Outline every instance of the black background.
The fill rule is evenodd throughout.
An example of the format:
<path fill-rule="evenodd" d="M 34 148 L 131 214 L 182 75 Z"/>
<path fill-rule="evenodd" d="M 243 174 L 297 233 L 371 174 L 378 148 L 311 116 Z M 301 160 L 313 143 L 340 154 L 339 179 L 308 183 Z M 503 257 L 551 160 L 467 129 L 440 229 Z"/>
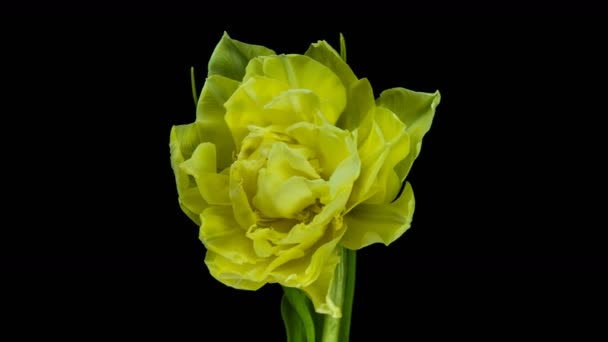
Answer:
<path fill-rule="evenodd" d="M 354 337 L 373 332 L 383 339 L 411 327 L 457 318 L 469 323 L 430 329 L 427 333 L 445 329 L 469 336 L 482 326 L 506 333 L 532 326 L 556 330 L 556 325 L 539 326 L 538 315 L 569 319 L 577 315 L 562 308 L 572 303 L 597 303 L 604 292 L 593 292 L 599 278 L 582 272 L 607 270 L 605 207 L 603 128 L 606 68 L 601 20 L 553 18 L 434 18 L 416 15 L 382 20 L 336 18 L 261 20 L 185 18 L 20 20 L 4 25 L 5 119 L 4 134 L 7 205 L 2 254 L 5 268 L 20 275 L 38 273 L 31 291 L 53 301 L 42 312 L 50 315 L 68 302 L 72 314 L 56 327 L 68 329 L 73 319 L 102 333 L 125 327 L 134 334 L 168 328 L 166 322 L 177 317 L 176 330 L 194 331 L 199 336 L 221 329 L 231 335 L 283 339 L 279 308 L 281 289 L 271 284 L 256 292 L 236 291 L 214 280 L 203 265 L 204 249 L 197 237 L 197 228 L 179 209 L 169 157 L 169 132 L 172 125 L 193 122 L 195 114 L 190 87 L 189 66 L 196 67 L 199 92 L 202 86 L 209 56 L 225 29 L 234 39 L 267 46 L 279 53 L 303 53 L 311 42 L 324 39 L 337 48 L 340 31 L 347 37 L 348 61 L 357 76 L 369 78 L 377 96 L 384 89 L 400 86 L 429 93 L 438 89 L 443 95 L 431 130 L 424 139 L 422 151 L 409 177 L 418 202 L 411 230 L 389 247 L 372 245 L 358 253 L 358 274 L 353 323 Z M 147 324 L 132 326 L 138 317 L 146 317 Z M 517 311 L 517 317 L 501 318 L 508 311 Z M 95 319 L 106 309 L 113 313 Z"/>

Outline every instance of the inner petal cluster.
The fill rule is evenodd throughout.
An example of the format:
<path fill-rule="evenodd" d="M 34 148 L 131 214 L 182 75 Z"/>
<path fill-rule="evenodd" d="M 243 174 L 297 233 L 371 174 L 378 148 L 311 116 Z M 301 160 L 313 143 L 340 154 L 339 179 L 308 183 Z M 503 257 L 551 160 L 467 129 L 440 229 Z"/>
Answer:
<path fill-rule="evenodd" d="M 294 226 L 311 223 L 314 217 L 322 211 L 330 196 L 330 183 L 321 177 L 319 160 L 315 149 L 301 145 L 292 137 L 271 127 L 252 127 L 249 134 L 243 141 L 243 148 L 235 164 L 243 163 L 253 165 L 257 170 L 251 169 L 241 182 L 249 184 L 247 191 L 250 205 L 255 217 L 255 223 L 248 228 L 247 236 L 254 241 L 254 248 L 259 256 L 266 257 L 279 252 L 282 246 L 287 247 L 295 243 L 302 242 L 288 236 Z"/>

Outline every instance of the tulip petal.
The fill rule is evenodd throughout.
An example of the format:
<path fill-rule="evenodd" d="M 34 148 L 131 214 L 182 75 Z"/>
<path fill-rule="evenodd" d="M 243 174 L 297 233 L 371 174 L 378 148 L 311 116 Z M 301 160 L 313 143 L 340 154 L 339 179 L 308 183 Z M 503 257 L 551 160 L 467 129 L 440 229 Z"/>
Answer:
<path fill-rule="evenodd" d="M 309 180 L 300 176 L 293 176 L 282 182 L 272 171 L 263 168 L 259 173 L 258 192 L 253 199 L 253 204 L 265 217 L 274 218 L 297 218 L 299 213 L 304 209 L 314 204 L 318 198 L 323 196 L 328 192 L 328 185 L 322 180 Z"/>
<path fill-rule="evenodd" d="M 353 82 L 357 81 L 357 78 L 350 67 L 341 57 L 336 50 L 331 47 L 330 44 L 323 40 L 312 44 L 304 55 L 308 56 L 324 65 L 334 72 L 340 79 L 345 87 L 348 89 Z"/>
<path fill-rule="evenodd" d="M 253 247 L 256 255 L 262 258 L 266 258 L 270 257 L 275 254 L 279 253 L 282 248 L 279 244 L 281 239 L 285 236 L 285 233 L 276 230 L 272 227 L 268 228 L 263 227 L 259 227 L 256 225 L 247 230 L 246 237 L 253 241 Z"/>
<path fill-rule="evenodd" d="M 215 48 L 210 58 L 208 65 L 208 75 L 220 75 L 240 82 L 245 74 L 245 69 L 249 61 L 257 56 L 274 55 L 274 51 L 263 46 L 244 43 L 230 38 L 225 31 L 223 36 Z"/>
<path fill-rule="evenodd" d="M 269 266 L 274 279 L 285 286 L 296 287 L 308 286 L 317 280 L 321 273 L 326 271 L 326 267 L 332 268 L 339 260 L 337 249 L 338 244 L 345 233 L 341 226 L 333 223 L 322 227 L 318 225 L 311 225 L 309 229 L 314 229 L 322 232 L 321 238 L 317 239 L 310 237 L 304 237 L 303 243 L 295 246 L 286 252 L 278 256 Z"/>
<path fill-rule="evenodd" d="M 306 155 L 302 153 L 303 149 L 295 149 L 282 142 L 274 143 L 268 156 L 267 166 L 259 171 L 257 193 L 253 200 L 253 204 L 265 217 L 274 218 L 296 218 L 302 210 L 316 203 L 317 199 L 326 197 L 329 190 L 328 184 L 320 178 L 315 169 L 308 163 Z"/>
<path fill-rule="evenodd" d="M 346 89 L 339 77 L 331 70 L 319 62 L 307 56 L 301 55 L 281 55 L 277 56 L 269 56 L 261 57 L 252 62 L 252 67 L 248 69 L 248 73 L 244 80 L 245 83 L 248 77 L 262 76 L 281 81 L 287 84 L 290 89 L 306 89 L 310 90 L 319 96 L 320 100 L 321 111 L 329 123 L 334 124 L 346 106 Z"/>
<path fill-rule="evenodd" d="M 193 176 L 196 181 L 199 191 L 206 202 L 212 205 L 230 205 L 229 190 L 229 177 L 225 174 L 218 174 L 216 166 L 216 148 L 214 144 L 210 143 L 200 143 L 194 151 L 191 158 L 181 164 L 181 168 L 189 175 Z"/>
<path fill-rule="evenodd" d="M 208 205 L 199 192 L 198 187 L 194 178 L 186 173 L 180 166 L 185 160 L 190 158 L 195 148 L 200 141 L 195 124 L 172 126 L 170 137 L 171 166 L 174 172 L 180 207 L 189 218 L 198 225 L 200 225 L 200 218 L 199 216 Z"/>
<path fill-rule="evenodd" d="M 331 298 L 330 291 L 334 277 L 336 267 L 340 261 L 339 251 L 337 241 L 344 236 L 344 229 L 339 229 L 334 236 L 339 238 L 333 240 L 329 243 L 325 244 L 316 251 L 311 263 L 306 272 L 316 275 L 315 281 L 303 287 L 302 290 L 307 293 L 313 304 L 317 313 L 330 315 L 337 318 L 342 316 L 340 307 L 333 302 Z"/>
<path fill-rule="evenodd" d="M 332 125 L 315 125 L 305 122 L 301 122 L 291 126 L 286 129 L 286 133 L 296 140 L 297 144 L 313 149 L 319 159 L 319 164 L 321 168 L 320 174 L 322 178 L 329 179 L 343 160 L 352 155 L 352 151 L 347 141 L 353 141 L 350 132 L 342 130 Z"/>
<path fill-rule="evenodd" d="M 332 273 L 339 260 L 337 249 L 340 241 L 346 230 L 336 225 L 330 225 L 330 231 L 312 246 L 308 252 L 296 245 L 286 250 L 276 258 L 258 258 L 255 264 L 243 263 L 237 263 L 219 253 L 208 249 L 205 261 L 211 273 L 216 279 L 229 286 L 242 289 L 256 290 L 265 283 L 279 283 L 285 286 L 294 287 L 306 287 L 317 281 L 322 274 L 327 272 Z M 319 283 L 309 290 L 314 291 L 311 296 L 316 296 L 318 303 L 323 303 L 328 290 L 329 283 Z M 217 209 L 226 207 L 213 207 Z"/>
<path fill-rule="evenodd" d="M 219 75 L 213 75 L 208 77 L 204 85 L 197 107 L 197 114 L 196 123 L 200 133 L 201 142 L 210 142 L 216 145 L 217 151 L 217 166 L 219 170 L 222 170 L 231 164 L 235 149 L 235 144 L 230 131 L 224 118 L 226 113 L 224 104 L 239 86 L 239 82 L 230 79 Z"/>
<path fill-rule="evenodd" d="M 269 281 L 263 277 L 263 273 L 265 261 L 260 261 L 255 264 L 244 263 L 242 264 L 237 264 L 219 254 L 212 251 L 208 250 L 205 257 L 205 262 L 212 276 L 219 281 L 226 285 L 237 289 L 248 290 L 257 290 Z"/>
<path fill-rule="evenodd" d="M 201 224 L 199 232 L 199 237 L 208 251 L 212 251 L 238 265 L 246 263 L 250 264 L 254 264 L 259 260 L 252 246 L 251 241 L 245 236 L 245 232 L 240 228 L 234 217 L 232 208 L 225 206 L 211 206 L 203 211 L 201 215 Z"/>
<path fill-rule="evenodd" d="M 256 223 L 257 217 L 250 205 L 251 199 L 248 194 L 254 194 L 257 186 L 255 184 L 257 177 L 258 170 L 263 165 L 258 161 L 237 161 L 231 166 L 230 171 L 229 188 L 230 190 L 229 195 L 231 202 L 235 219 L 242 228 L 247 230 Z"/>
<path fill-rule="evenodd" d="M 246 81 L 238 88 L 224 105 L 226 109 L 225 121 L 231 132 L 236 146 L 239 151 L 241 147 L 243 140 L 248 134 L 250 125 L 264 127 L 274 124 L 273 118 L 265 117 L 261 117 L 260 113 L 264 111 L 264 106 L 270 102 L 277 95 L 288 89 L 288 85 L 280 80 L 276 80 L 260 77 L 254 77 Z"/>
<path fill-rule="evenodd" d="M 367 116 L 369 112 L 375 108 L 375 102 L 372 88 L 368 79 L 364 78 L 354 82 L 348 87 L 347 96 L 347 105 L 336 125 L 341 128 L 346 130 L 353 131 L 357 129 L 361 125 L 361 121 Z"/>
<path fill-rule="evenodd" d="M 342 316 L 341 308 L 336 305 L 331 299 L 329 292 L 334 275 L 334 273 L 337 263 L 332 265 L 326 265 L 316 281 L 307 286 L 302 288 L 302 289 L 309 297 L 313 303 L 316 312 L 320 314 L 327 314 L 333 317 L 338 318 Z"/>
<path fill-rule="evenodd" d="M 394 169 L 402 182 L 409 172 L 414 161 L 420 153 L 423 137 L 427 133 L 431 126 L 435 111 L 440 101 L 441 97 L 439 92 L 431 93 L 416 92 L 403 88 L 392 88 L 381 93 L 377 101 L 377 105 L 387 108 L 394 112 L 406 126 L 406 130 L 411 139 L 411 152 L 405 159 L 398 163 Z"/>
<path fill-rule="evenodd" d="M 398 238 L 410 227 L 415 207 L 415 200 L 412 187 L 407 181 L 403 191 L 397 200 L 391 203 L 385 204 L 361 204 L 357 206 L 347 214 L 344 218 L 347 227 L 346 232 L 341 241 L 342 246 L 353 250 L 357 250 L 371 244 L 380 242 L 388 245 Z"/>
<path fill-rule="evenodd" d="M 361 174 L 354 185 L 347 209 L 348 211 L 360 203 L 365 201 L 370 204 L 378 204 L 391 202 L 400 189 L 400 182 L 395 182 L 393 175 L 393 169 L 397 163 L 406 158 L 409 152 L 409 138 L 405 130 L 405 126 L 394 113 L 384 107 L 376 107 L 364 120 L 358 132 L 359 145 L 358 152 L 361 159 Z M 364 132 L 368 132 L 367 137 Z"/>
<path fill-rule="evenodd" d="M 361 159 L 361 171 L 360 176 L 355 183 L 349 201 L 348 210 L 370 197 L 378 190 L 377 176 L 381 169 L 384 165 L 390 149 L 386 144 L 380 127 L 374 122 L 368 136 L 359 147 L 358 152 Z"/>
<path fill-rule="evenodd" d="M 265 105 L 262 115 L 272 115 L 273 121 L 275 125 L 288 125 L 303 121 L 310 122 L 314 122 L 317 112 L 321 110 L 320 98 L 313 92 L 307 89 L 289 89 L 276 96 L 272 101 Z"/>
<path fill-rule="evenodd" d="M 383 107 L 377 107 L 376 110 L 375 120 L 377 124 L 382 130 L 382 134 L 385 141 L 388 153 L 384 162 L 377 175 L 377 191 L 369 198 L 364 202 L 370 204 L 379 204 L 392 202 L 397 194 L 401 187 L 401 182 L 392 177 L 395 173 L 394 170 L 395 166 L 409 155 L 410 151 L 410 138 L 404 126 L 395 114 Z"/>

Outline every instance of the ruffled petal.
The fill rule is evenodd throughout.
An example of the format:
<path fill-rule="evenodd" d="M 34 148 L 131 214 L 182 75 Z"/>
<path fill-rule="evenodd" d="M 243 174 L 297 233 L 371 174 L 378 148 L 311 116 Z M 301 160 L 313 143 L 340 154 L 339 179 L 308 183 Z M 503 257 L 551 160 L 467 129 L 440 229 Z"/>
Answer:
<path fill-rule="evenodd" d="M 334 72 L 340 79 L 345 87 L 348 89 L 357 79 L 351 68 L 340 56 L 337 51 L 330 46 L 326 41 L 322 40 L 312 44 L 304 55 L 308 56 L 324 65 Z"/>
<path fill-rule="evenodd" d="M 387 203 L 393 200 L 400 187 L 400 183 L 395 181 L 393 174 L 393 169 L 397 163 L 406 158 L 409 152 L 409 138 L 404 125 L 395 114 L 383 107 L 377 107 L 372 111 L 370 111 L 357 133 L 360 142 L 358 153 L 361 159 L 361 174 L 354 185 L 347 209 L 348 211 L 360 203 L 366 201 L 371 204 Z"/>
<path fill-rule="evenodd" d="M 327 314 L 337 318 L 342 315 L 339 303 L 334 303 L 331 297 L 330 291 L 334 278 L 336 267 L 340 261 L 338 241 L 342 238 L 345 233 L 343 228 L 334 226 L 331 230 L 333 232 L 332 236 L 332 240 L 319 248 L 312 257 L 310 265 L 305 272 L 316 276 L 314 281 L 309 284 L 302 287 L 302 289 L 309 297 L 313 303 L 316 312 L 322 314 Z"/>
<path fill-rule="evenodd" d="M 399 120 L 396 115 L 389 110 L 381 107 L 376 108 L 375 122 L 382 131 L 383 139 L 385 141 L 386 157 L 377 175 L 377 179 L 375 187 L 378 190 L 373 190 L 373 196 L 366 199 L 365 203 L 372 204 L 379 204 L 388 203 L 394 200 L 396 195 L 401 187 L 401 182 L 394 177 L 395 174 L 394 169 L 398 163 L 406 158 L 410 152 L 410 138 L 404 126 Z"/>
<path fill-rule="evenodd" d="M 347 214 L 344 218 L 346 225 L 346 232 L 341 242 L 342 246 L 350 249 L 355 250 L 365 247 L 371 244 L 380 242 L 388 245 L 397 239 L 410 227 L 415 207 L 415 201 L 413 191 L 409 182 L 406 182 L 403 192 L 397 200 L 391 203 L 385 204 L 361 204 L 357 206 Z"/>
<path fill-rule="evenodd" d="M 317 61 L 307 56 L 301 55 L 281 55 L 277 56 L 270 56 L 260 57 L 252 62 L 252 67 L 248 69 L 247 77 L 255 78 L 257 76 L 262 76 L 281 81 L 287 84 L 290 89 L 308 89 L 315 93 L 320 99 L 321 111 L 329 123 L 335 124 L 338 118 L 343 111 L 346 105 L 346 89 L 339 77 L 330 69 Z"/>
<path fill-rule="evenodd" d="M 269 115 L 273 117 L 275 125 L 282 125 L 286 126 L 294 123 L 303 121 L 308 122 L 314 122 L 317 114 L 322 110 L 319 96 L 309 89 L 289 89 L 276 96 L 271 102 L 267 103 L 264 107 L 263 115 Z"/>
<path fill-rule="evenodd" d="M 244 43 L 230 38 L 225 31 L 223 36 L 215 48 L 210 58 L 208 65 L 208 75 L 220 75 L 237 81 L 241 81 L 245 73 L 245 69 L 249 61 L 257 56 L 274 55 L 274 51 L 263 46 Z"/>
<path fill-rule="evenodd" d="M 219 281 L 226 285 L 237 289 L 248 290 L 257 290 L 268 282 L 263 275 L 265 261 L 261 261 L 255 264 L 244 263 L 240 264 L 235 263 L 219 254 L 212 251 L 208 250 L 205 258 L 205 262 L 212 276 Z"/>
<path fill-rule="evenodd" d="M 227 259 L 231 262 L 239 265 L 244 263 L 251 264 L 257 263 L 259 259 L 254 251 L 251 240 L 246 237 L 244 232 L 236 221 L 232 209 L 226 206 L 211 206 L 203 211 L 201 215 L 201 224 L 199 232 L 199 238 L 208 250 L 218 254 Z"/>
<path fill-rule="evenodd" d="M 235 219 L 242 228 L 247 230 L 256 223 L 257 217 L 250 204 L 251 199 L 249 194 L 255 194 L 257 173 L 263 164 L 259 161 L 237 161 L 230 167 L 229 191 L 229 195 L 232 206 Z"/>
<path fill-rule="evenodd" d="M 256 77 L 245 81 L 233 94 L 225 104 L 226 112 L 225 120 L 233 136 L 236 147 L 240 150 L 243 139 L 248 135 L 250 125 L 263 127 L 273 125 L 277 119 L 269 116 L 259 116 L 264 110 L 264 106 L 270 102 L 277 95 L 288 89 L 288 85 L 282 81 L 260 77 Z"/>
<path fill-rule="evenodd" d="M 431 93 L 416 92 L 403 88 L 395 88 L 383 91 L 377 101 L 377 105 L 388 109 L 395 113 L 406 126 L 406 131 L 410 137 L 412 149 L 411 153 L 403 160 L 396 165 L 395 170 L 401 181 L 405 179 L 414 161 L 420 153 L 423 137 L 430 129 L 436 108 L 440 102 L 441 97 L 439 92 Z"/>
<path fill-rule="evenodd" d="M 354 82 L 348 87 L 347 94 L 347 105 L 336 125 L 344 130 L 355 131 L 360 126 L 362 121 L 375 107 L 375 102 L 372 88 L 368 79 L 364 78 Z M 366 136 L 366 132 L 362 132 Z"/>
<path fill-rule="evenodd" d="M 314 150 L 319 160 L 321 178 L 329 179 L 341 163 L 353 155 L 353 148 L 356 144 L 350 132 L 342 130 L 332 125 L 316 125 L 305 122 L 301 122 L 291 126 L 286 129 L 286 133 L 294 139 L 295 139 L 297 144 L 305 146 Z"/>
<path fill-rule="evenodd" d="M 191 158 L 181 164 L 182 170 L 193 177 L 203 198 L 208 204 L 215 205 L 230 205 L 229 190 L 229 177 L 225 174 L 218 174 L 216 166 L 216 148 L 214 144 L 210 143 L 202 143 L 197 146 L 193 153 Z"/>
<path fill-rule="evenodd" d="M 235 152 L 235 144 L 231 133 L 224 118 L 226 113 L 224 104 L 236 90 L 241 83 L 219 75 L 214 75 L 207 78 L 201 93 L 197 107 L 197 113 L 196 122 L 200 137 L 201 142 L 211 142 L 216 146 L 217 152 L 217 166 L 219 170 L 222 170 L 230 165 L 233 160 L 232 158 Z"/>
<path fill-rule="evenodd" d="M 197 130 L 194 124 L 187 125 L 172 126 L 170 137 L 170 141 L 171 165 L 174 172 L 180 207 L 189 218 L 198 225 L 200 225 L 200 218 L 199 216 L 208 205 L 199 192 L 198 187 L 194 178 L 186 173 L 180 166 L 185 160 L 190 158 L 194 150 L 200 141 Z"/>
<path fill-rule="evenodd" d="M 254 205 L 265 217 L 274 218 L 297 218 L 302 210 L 316 203 L 317 199 L 326 197 L 329 192 L 329 186 L 318 174 L 308 161 L 305 153 L 306 149 L 290 148 L 286 143 L 278 142 L 273 144 L 268 157 L 267 166 L 259 171 L 257 192 L 253 200 Z"/>

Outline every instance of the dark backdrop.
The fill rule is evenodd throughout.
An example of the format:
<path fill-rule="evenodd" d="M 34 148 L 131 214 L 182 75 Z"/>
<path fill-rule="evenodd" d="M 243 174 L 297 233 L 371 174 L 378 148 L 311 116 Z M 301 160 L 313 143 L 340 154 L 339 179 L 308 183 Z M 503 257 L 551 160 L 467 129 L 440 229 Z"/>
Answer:
<path fill-rule="evenodd" d="M 389 247 L 372 246 L 359 252 L 353 333 L 357 337 L 371 331 L 384 337 L 442 318 L 470 318 L 469 324 L 441 327 L 472 333 L 479 324 L 509 331 L 536 324 L 536 317 L 560 308 L 565 302 L 576 302 L 589 291 L 567 288 L 564 281 L 595 285 L 583 271 L 607 271 L 606 224 L 601 215 L 605 207 L 603 125 L 606 69 L 601 20 L 509 18 L 437 18 L 415 16 L 378 20 L 334 18 L 258 20 L 186 18 L 17 20 L 4 26 L 6 101 L 4 132 L 7 207 L 7 238 L 3 239 L 3 264 L 17 274 L 40 272 L 40 278 L 30 285 L 54 301 L 43 312 L 51 316 L 68 301 L 72 312 L 100 332 L 131 326 L 138 316 L 152 319 L 129 332 L 155 331 L 177 316 L 178 330 L 187 328 L 203 337 L 208 331 L 221 331 L 232 336 L 264 336 L 269 340 L 282 340 L 282 325 L 279 313 L 280 287 L 271 284 L 256 293 L 232 290 L 214 280 L 203 265 L 204 249 L 197 237 L 197 227 L 180 211 L 169 159 L 169 132 L 172 125 L 193 122 L 195 114 L 190 87 L 190 65 L 196 68 L 199 91 L 206 74 L 207 59 L 225 29 L 235 39 L 267 46 L 280 53 L 303 53 L 311 43 L 324 38 L 337 48 L 340 31 L 346 36 L 349 63 L 358 77 L 368 77 L 376 93 L 395 86 L 443 94 L 431 131 L 424 139 L 422 152 L 409 175 L 418 202 L 411 230 Z M 515 310 L 519 319 L 494 319 L 500 313 Z M 110 309 L 100 320 L 85 318 Z"/>

